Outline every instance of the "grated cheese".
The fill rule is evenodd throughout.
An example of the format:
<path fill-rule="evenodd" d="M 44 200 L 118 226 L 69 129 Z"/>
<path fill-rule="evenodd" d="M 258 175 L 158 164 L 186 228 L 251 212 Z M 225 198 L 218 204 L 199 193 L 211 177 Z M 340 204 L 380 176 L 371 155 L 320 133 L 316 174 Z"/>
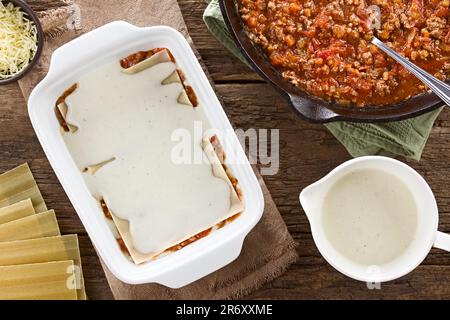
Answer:
<path fill-rule="evenodd" d="M 21 72 L 29 63 L 33 58 L 37 50 L 37 29 L 35 25 L 20 8 L 15 6 L 11 3 L 5 4 L 0 0 L 0 80 L 9 78 Z"/>

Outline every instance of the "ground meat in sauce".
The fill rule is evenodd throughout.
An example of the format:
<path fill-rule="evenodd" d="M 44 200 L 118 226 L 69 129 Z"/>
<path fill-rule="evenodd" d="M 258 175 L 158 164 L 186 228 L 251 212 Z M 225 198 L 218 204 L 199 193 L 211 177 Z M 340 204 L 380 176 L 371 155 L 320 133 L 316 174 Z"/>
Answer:
<path fill-rule="evenodd" d="M 447 80 L 450 74 L 450 49 L 449 0 L 302 0 L 238 0 L 240 14 L 247 26 L 249 36 L 253 42 L 263 48 L 273 66 L 279 70 L 284 78 L 315 96 L 347 105 L 351 104 L 359 106 L 392 104 L 404 100 L 427 90 L 414 76 L 370 43 L 372 36 L 376 36 L 421 67 L 440 79 Z M 370 23 L 368 7 L 376 4 L 382 11 L 381 29 L 372 31 L 369 27 Z"/>

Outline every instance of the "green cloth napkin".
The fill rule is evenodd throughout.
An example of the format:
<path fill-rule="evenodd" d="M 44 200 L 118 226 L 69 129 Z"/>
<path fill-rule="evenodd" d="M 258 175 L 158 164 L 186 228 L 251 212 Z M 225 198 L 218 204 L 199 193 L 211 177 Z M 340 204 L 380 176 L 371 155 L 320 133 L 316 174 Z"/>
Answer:
<path fill-rule="evenodd" d="M 325 125 L 331 132 L 345 147 L 353 157 L 368 155 L 376 155 L 395 156 L 400 155 L 411 159 L 420 160 L 423 149 L 431 131 L 434 122 L 443 108 L 440 108 L 423 115 L 407 120 L 378 124 L 373 124 L 346 122 L 334 122 Z M 242 61 L 248 65 L 245 58 L 235 44 L 227 28 L 221 13 L 218 0 L 207 0 L 209 4 L 204 13 L 203 18 L 210 32 L 230 51 Z"/>

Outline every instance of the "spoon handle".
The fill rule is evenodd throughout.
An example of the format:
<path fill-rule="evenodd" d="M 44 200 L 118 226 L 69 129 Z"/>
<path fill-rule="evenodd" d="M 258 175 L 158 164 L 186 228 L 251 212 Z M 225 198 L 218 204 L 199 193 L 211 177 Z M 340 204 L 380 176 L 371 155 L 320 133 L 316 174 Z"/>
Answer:
<path fill-rule="evenodd" d="M 380 49 L 398 62 L 430 88 L 432 91 L 448 105 L 450 106 L 450 86 L 442 81 L 436 78 L 424 70 L 420 68 L 399 54 L 391 48 L 377 38 L 375 36 L 371 42 Z"/>

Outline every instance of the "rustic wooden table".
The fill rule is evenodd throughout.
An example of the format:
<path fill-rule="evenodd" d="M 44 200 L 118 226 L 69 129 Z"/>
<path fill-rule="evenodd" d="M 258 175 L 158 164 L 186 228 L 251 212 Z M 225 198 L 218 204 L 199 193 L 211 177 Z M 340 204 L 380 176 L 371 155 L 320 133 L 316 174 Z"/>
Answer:
<path fill-rule="evenodd" d="M 235 127 L 244 129 L 253 128 L 280 129 L 280 169 L 277 175 L 264 177 L 269 189 L 292 235 L 298 243 L 299 260 L 282 276 L 249 296 L 254 299 L 450 299 L 450 254 L 434 249 L 422 265 L 405 277 L 382 285 L 381 290 L 368 290 L 365 284 L 349 279 L 335 271 L 320 255 L 313 242 L 307 220 L 298 202 L 298 195 L 301 189 L 320 178 L 336 166 L 350 158 L 345 150 L 322 125 L 312 125 L 300 119 L 290 111 L 284 100 L 248 68 L 225 50 L 208 32 L 202 21 L 202 15 L 205 5 L 203 1 L 193 0 L 179 0 L 190 33 L 214 81 L 217 92 L 223 99 L 225 109 Z M 56 210 L 63 233 L 79 233 L 88 296 L 92 299 L 111 299 L 112 295 L 96 254 L 84 229 L 48 162 L 35 135 L 29 120 L 25 103 L 17 84 L 0 87 L 0 173 L 24 162 L 29 163 L 49 207 Z M 436 122 L 421 161 L 409 163 L 424 176 L 435 193 L 440 211 L 440 230 L 450 232 L 450 163 L 447 158 L 450 150 L 450 113 L 446 109 Z"/>

